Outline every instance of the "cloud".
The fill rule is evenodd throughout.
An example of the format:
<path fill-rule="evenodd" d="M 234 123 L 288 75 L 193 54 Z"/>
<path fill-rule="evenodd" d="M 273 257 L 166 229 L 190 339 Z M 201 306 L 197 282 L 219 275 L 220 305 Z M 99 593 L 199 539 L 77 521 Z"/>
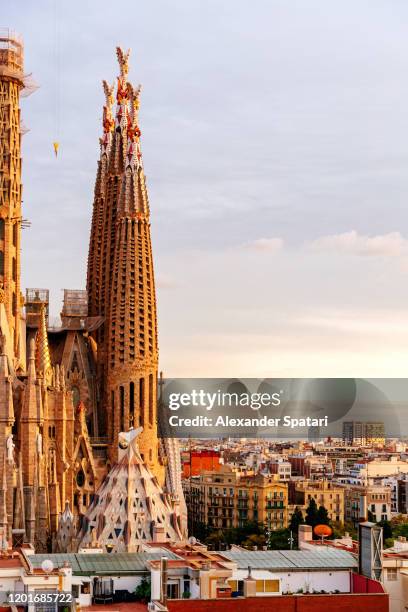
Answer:
<path fill-rule="evenodd" d="M 408 255 L 408 240 L 403 237 L 399 232 L 391 232 L 387 234 L 371 236 L 359 234 L 356 230 L 343 233 L 325 236 L 319 238 L 309 244 L 310 248 L 315 251 L 329 251 L 360 256 L 369 256 L 396 257 Z"/>
<path fill-rule="evenodd" d="M 256 251 L 271 252 L 275 252 L 280 251 L 283 247 L 284 243 L 283 239 L 279 238 L 260 238 L 253 241 L 244 244 L 243 246 L 248 249 Z"/>

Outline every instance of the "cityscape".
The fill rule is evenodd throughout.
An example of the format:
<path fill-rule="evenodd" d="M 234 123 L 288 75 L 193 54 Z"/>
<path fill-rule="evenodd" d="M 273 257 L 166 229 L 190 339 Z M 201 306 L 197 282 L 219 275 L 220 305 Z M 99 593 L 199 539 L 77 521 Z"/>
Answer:
<path fill-rule="evenodd" d="M 22 287 L 21 253 L 24 247 L 25 214 L 22 189 L 24 170 L 21 98 L 35 93 L 35 85 L 25 69 L 24 40 L 9 28 L 0 32 L 0 610 L 119 610 L 160 612 L 249 610 L 303 612 L 324 610 L 398 612 L 408 608 L 408 440 L 387 435 L 388 422 L 368 413 L 366 420 L 343 419 L 340 437 L 323 435 L 328 416 L 313 420 L 305 414 L 303 426 L 321 428 L 307 439 L 232 438 L 222 435 L 214 439 L 169 437 L 159 411 L 163 381 L 159 361 L 159 337 L 151 225 L 155 205 L 149 202 L 139 119 L 142 89 L 131 82 L 132 52 L 116 47 L 117 73 L 102 83 L 103 103 L 98 155 L 95 142 L 96 172 L 88 254 L 86 289 L 65 288 L 59 323 L 51 322 L 46 270 L 43 287 Z M 59 142 L 52 143 L 58 159 Z"/>

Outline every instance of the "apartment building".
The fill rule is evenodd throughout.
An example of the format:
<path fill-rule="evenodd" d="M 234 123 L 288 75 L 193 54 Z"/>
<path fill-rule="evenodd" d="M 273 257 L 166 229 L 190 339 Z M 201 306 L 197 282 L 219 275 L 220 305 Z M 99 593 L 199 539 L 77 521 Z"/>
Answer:
<path fill-rule="evenodd" d="M 287 481 L 291 480 L 291 463 L 283 458 L 273 458 L 268 462 L 267 466 L 271 474 L 277 474 L 280 480 Z"/>
<path fill-rule="evenodd" d="M 385 442 L 385 428 L 383 422 L 372 422 L 350 421 L 343 421 L 343 442 L 348 445 L 365 446 L 382 446 Z"/>
<path fill-rule="evenodd" d="M 294 496 L 291 500 L 294 504 L 300 507 L 304 510 L 308 507 L 310 500 L 313 498 L 318 506 L 324 506 L 328 513 L 330 520 L 344 522 L 344 488 L 340 485 L 324 480 L 319 481 L 304 481 L 296 482 L 294 486 Z"/>
<path fill-rule="evenodd" d="M 214 528 L 225 529 L 235 527 L 243 527 L 249 521 L 254 521 L 265 524 L 269 529 L 276 529 L 285 528 L 288 523 L 288 488 L 286 483 L 279 480 L 279 475 L 268 475 L 240 472 L 229 466 L 221 466 L 220 471 L 204 471 L 201 475 L 185 480 L 183 485 L 189 514 L 192 524 L 202 523 Z"/>
<path fill-rule="evenodd" d="M 391 498 L 391 489 L 387 486 L 372 484 L 366 485 L 343 485 L 344 489 L 345 503 L 345 520 L 350 521 L 357 525 L 362 518 L 367 519 L 369 511 L 374 521 L 377 522 L 384 520 L 390 520 L 392 507 Z"/>

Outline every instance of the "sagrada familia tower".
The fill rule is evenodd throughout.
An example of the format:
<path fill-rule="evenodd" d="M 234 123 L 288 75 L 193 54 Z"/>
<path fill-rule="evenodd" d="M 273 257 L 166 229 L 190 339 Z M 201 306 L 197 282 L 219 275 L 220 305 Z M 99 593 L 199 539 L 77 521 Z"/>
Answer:
<path fill-rule="evenodd" d="M 60 326 L 50 328 L 48 321 L 49 294 L 47 289 L 26 289 L 25 298 L 21 292 L 21 230 L 27 225 L 22 212 L 21 140 L 24 130 L 20 115 L 20 96 L 30 93 L 30 78 L 24 75 L 22 40 L 9 31 L 0 31 L 0 547 L 30 542 L 39 550 L 76 550 L 78 546 L 105 546 L 111 550 L 138 550 L 145 540 L 179 540 L 186 537 L 186 511 L 181 485 L 181 469 L 177 441 L 160 438 L 157 421 L 158 352 L 156 302 L 150 228 L 150 212 L 142 159 L 138 118 L 140 90 L 127 82 L 129 53 L 117 48 L 120 75 L 115 86 L 104 83 L 105 102 L 91 229 L 86 290 L 65 290 Z"/>

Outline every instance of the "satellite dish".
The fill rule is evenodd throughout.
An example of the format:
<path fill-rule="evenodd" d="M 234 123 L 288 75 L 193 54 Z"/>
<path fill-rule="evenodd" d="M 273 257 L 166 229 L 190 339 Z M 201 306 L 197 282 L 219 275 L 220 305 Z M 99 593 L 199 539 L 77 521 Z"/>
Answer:
<path fill-rule="evenodd" d="M 188 541 L 191 546 L 193 546 L 197 544 L 197 540 L 194 536 L 190 536 L 192 537 L 189 537 Z"/>
<path fill-rule="evenodd" d="M 41 564 L 41 567 L 44 572 L 44 573 L 49 574 L 53 571 L 54 567 L 54 566 L 53 562 L 49 559 L 45 559 Z"/>

